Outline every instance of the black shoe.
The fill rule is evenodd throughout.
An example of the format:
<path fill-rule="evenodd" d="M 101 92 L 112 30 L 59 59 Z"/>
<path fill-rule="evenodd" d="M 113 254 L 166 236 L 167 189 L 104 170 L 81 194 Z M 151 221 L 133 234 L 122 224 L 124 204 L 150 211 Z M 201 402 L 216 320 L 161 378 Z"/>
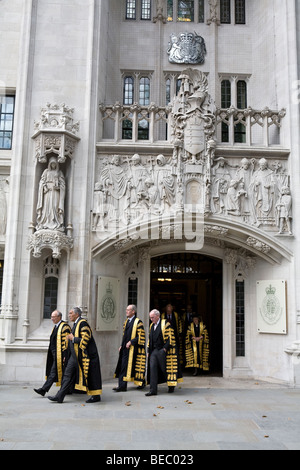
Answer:
<path fill-rule="evenodd" d="M 146 393 L 145 396 L 153 396 L 158 394 L 156 393 L 154 393 L 150 391 L 151 392 Z"/>
<path fill-rule="evenodd" d="M 96 396 L 91 396 L 87 401 L 86 399 L 86 403 L 92 403 L 99 402 L 101 401 L 101 397 L 98 395 Z"/>
<path fill-rule="evenodd" d="M 56 403 L 61 403 L 64 401 L 59 399 L 55 396 L 53 397 L 54 396 L 50 396 L 47 398 L 51 401 L 58 402 Z"/>
<path fill-rule="evenodd" d="M 139 390 L 141 390 L 145 388 L 146 384 L 144 383 L 136 388 Z"/>
<path fill-rule="evenodd" d="M 38 394 L 42 396 L 44 396 L 46 392 L 41 388 L 39 389 L 34 389 L 34 391 Z"/>
<path fill-rule="evenodd" d="M 127 392 L 127 389 L 125 388 L 119 387 L 117 387 L 113 389 L 114 391 L 119 392 Z"/>
<path fill-rule="evenodd" d="M 168 393 L 173 393 L 175 388 L 174 386 L 169 386 L 168 391 Z"/>

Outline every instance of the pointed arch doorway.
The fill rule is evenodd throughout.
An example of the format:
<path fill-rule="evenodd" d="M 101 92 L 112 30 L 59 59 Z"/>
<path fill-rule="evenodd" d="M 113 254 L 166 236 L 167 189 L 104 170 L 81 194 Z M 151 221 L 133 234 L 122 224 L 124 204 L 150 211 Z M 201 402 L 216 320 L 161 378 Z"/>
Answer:
<path fill-rule="evenodd" d="M 162 311 L 169 302 L 174 306 L 174 310 L 181 316 L 185 313 L 188 305 L 191 305 L 193 312 L 196 312 L 203 321 L 207 327 L 210 341 L 210 373 L 216 375 L 222 375 L 223 365 L 223 348 L 222 341 L 223 337 L 222 298 L 222 261 L 211 257 L 196 253 L 173 253 L 152 257 L 151 262 L 150 309 L 157 308 Z"/>

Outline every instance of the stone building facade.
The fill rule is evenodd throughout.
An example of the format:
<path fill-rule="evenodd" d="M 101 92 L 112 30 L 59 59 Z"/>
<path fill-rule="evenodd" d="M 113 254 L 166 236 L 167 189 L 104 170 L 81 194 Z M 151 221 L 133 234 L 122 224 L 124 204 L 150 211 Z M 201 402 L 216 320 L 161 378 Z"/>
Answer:
<path fill-rule="evenodd" d="M 296 54 L 299 49 L 299 5 L 293 0 L 90 0 L 0 0 L 1 53 L 0 58 L 0 264 L 1 311 L 0 316 L 0 383 L 38 381 L 43 377 L 51 325 L 50 312 L 57 307 L 65 317 L 72 306 L 80 306 L 93 328 L 101 358 L 103 378 L 111 378 L 116 364 L 126 306 L 134 302 L 147 329 L 149 309 L 171 303 L 181 315 L 189 305 L 205 320 L 210 336 L 211 372 L 228 377 L 249 377 L 280 381 L 293 385 L 300 384 L 300 357 L 299 220 L 299 67 Z"/>

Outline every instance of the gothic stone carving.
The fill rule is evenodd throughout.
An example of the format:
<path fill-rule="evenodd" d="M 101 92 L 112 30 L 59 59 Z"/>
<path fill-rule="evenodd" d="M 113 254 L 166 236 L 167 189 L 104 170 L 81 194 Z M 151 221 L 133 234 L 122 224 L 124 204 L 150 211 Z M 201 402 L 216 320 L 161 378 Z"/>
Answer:
<path fill-rule="evenodd" d="M 63 163 L 67 157 L 72 158 L 76 144 L 79 139 L 77 135 L 79 128 L 79 123 L 73 121 L 73 115 L 74 109 L 69 107 L 64 104 L 59 105 L 47 103 L 46 107 L 42 108 L 40 120 L 34 123 L 35 133 L 33 137 L 35 141 L 35 150 L 37 160 L 42 163 L 46 163 L 48 154 L 53 153 L 57 155 L 59 163 Z"/>
<path fill-rule="evenodd" d="M 289 176 L 287 172 L 287 160 L 277 161 L 271 158 L 261 158 L 215 157 L 216 147 L 215 139 L 216 121 L 216 108 L 208 92 L 208 83 L 206 75 L 200 71 L 189 68 L 182 71 L 180 91 L 171 104 L 170 118 L 173 150 L 171 155 L 129 155 L 99 156 L 97 163 L 92 226 L 98 237 L 102 240 L 129 226 L 136 226 L 140 223 L 166 216 L 175 217 L 181 213 L 198 212 L 206 217 L 216 216 L 243 223 L 266 230 L 286 235 L 291 235 L 292 212 L 292 199 L 289 188 Z M 126 232 L 123 238 L 129 238 Z"/>
<path fill-rule="evenodd" d="M 42 250 L 47 248 L 52 250 L 52 254 L 53 258 L 58 259 L 61 257 L 61 250 L 70 251 L 73 247 L 73 239 L 67 235 L 63 233 L 57 231 L 51 230 L 40 230 L 29 237 L 27 248 L 28 250 L 32 251 L 34 257 L 38 258 L 41 256 Z"/>
<path fill-rule="evenodd" d="M 37 190 L 36 224 L 32 223 L 30 228 L 33 232 L 28 241 L 28 249 L 32 251 L 35 257 L 39 257 L 42 250 L 48 248 L 52 250 L 54 258 L 60 258 L 62 249 L 69 250 L 73 247 L 73 240 L 69 235 L 65 233 L 65 198 L 67 186 L 64 174 L 58 165 L 65 162 L 67 157 L 72 159 L 76 144 L 79 139 L 76 135 L 79 129 L 79 123 L 73 121 L 73 114 L 74 110 L 64 104 L 59 105 L 47 103 L 46 107 L 42 108 L 40 120 L 35 123 L 35 133 L 32 138 L 35 140 L 35 148 L 37 164 L 47 163 L 47 167 L 43 172 Z M 68 224 L 67 230 L 72 227 Z"/>
<path fill-rule="evenodd" d="M 177 36 L 173 33 L 171 34 L 167 52 L 169 56 L 169 62 L 179 64 L 203 64 L 205 59 L 206 52 L 206 47 L 204 39 L 200 36 L 195 33 L 183 32 Z"/>

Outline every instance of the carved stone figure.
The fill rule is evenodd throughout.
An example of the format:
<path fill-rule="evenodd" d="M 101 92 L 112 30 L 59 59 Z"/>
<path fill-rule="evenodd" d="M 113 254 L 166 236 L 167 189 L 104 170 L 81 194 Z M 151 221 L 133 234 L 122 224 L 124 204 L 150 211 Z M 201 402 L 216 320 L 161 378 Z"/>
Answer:
<path fill-rule="evenodd" d="M 92 229 L 97 231 L 97 228 L 104 231 L 105 227 L 104 218 L 107 212 L 106 204 L 107 198 L 107 190 L 104 190 L 102 183 L 98 182 L 95 183 L 94 191 L 94 195 L 93 218 L 93 225 Z"/>
<path fill-rule="evenodd" d="M 139 198 L 139 194 L 144 192 L 146 188 L 145 183 L 146 178 L 150 176 L 148 170 L 141 164 L 141 160 L 140 155 L 136 154 L 132 157 L 130 166 L 132 189 L 131 203 L 138 202 Z"/>
<path fill-rule="evenodd" d="M 286 228 L 287 231 L 291 236 L 292 232 L 291 228 L 292 210 L 292 199 L 289 187 L 283 187 L 281 190 L 281 194 L 276 204 L 277 216 L 277 222 L 279 229 L 279 234 L 283 234 Z"/>
<path fill-rule="evenodd" d="M 164 156 L 159 154 L 156 160 L 157 165 L 156 168 L 156 179 L 157 177 L 156 183 L 160 193 L 160 198 L 162 206 L 162 210 L 163 212 L 168 210 L 174 205 L 175 201 L 175 181 L 170 165 L 168 165 Z"/>
<path fill-rule="evenodd" d="M 277 187 L 275 177 L 274 171 L 269 168 L 267 160 L 263 158 L 259 160 L 259 166 L 258 170 L 254 172 L 252 181 L 249 188 L 253 190 L 254 200 L 254 205 L 256 209 L 257 216 L 258 222 L 262 222 L 267 221 L 269 217 L 274 218 L 274 199 Z"/>
<path fill-rule="evenodd" d="M 111 221 L 119 217 L 119 214 L 125 215 L 124 214 L 131 202 L 127 199 L 131 197 L 128 195 L 129 183 L 128 178 L 121 164 L 120 156 L 115 155 L 109 164 L 106 165 L 102 171 L 100 180 L 102 183 L 105 190 L 107 190 L 108 200 L 107 199 L 108 209 L 108 216 Z"/>
<path fill-rule="evenodd" d="M 66 187 L 63 172 L 59 169 L 59 165 L 56 157 L 50 157 L 48 167 L 43 173 L 40 180 L 38 193 L 37 212 L 37 223 L 36 230 L 46 229 L 53 230 L 64 231 L 64 204 Z"/>
<path fill-rule="evenodd" d="M 226 160 L 222 156 L 216 160 L 217 162 L 212 169 L 212 189 L 211 193 L 212 199 L 212 212 L 222 214 L 220 213 L 225 213 L 226 203 L 226 198 L 229 186 L 231 179 L 231 177 Z"/>

